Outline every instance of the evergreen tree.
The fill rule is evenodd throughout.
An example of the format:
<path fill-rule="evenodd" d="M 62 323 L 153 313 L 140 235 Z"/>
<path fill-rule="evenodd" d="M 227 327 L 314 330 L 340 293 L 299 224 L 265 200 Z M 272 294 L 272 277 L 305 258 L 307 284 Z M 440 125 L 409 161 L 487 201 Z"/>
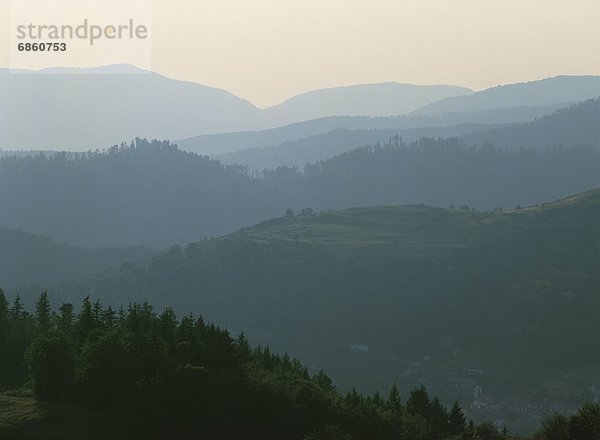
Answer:
<path fill-rule="evenodd" d="M 175 343 L 177 328 L 178 324 L 176 315 L 173 309 L 169 307 L 167 307 L 160 316 L 160 321 L 161 335 L 167 342 L 171 343 Z"/>
<path fill-rule="evenodd" d="M 80 343 L 84 341 L 94 329 L 96 322 L 94 319 L 94 312 L 88 295 L 83 301 L 81 309 L 79 314 L 77 318 L 76 327 L 76 336 Z"/>
<path fill-rule="evenodd" d="M 474 433 L 475 431 L 475 425 L 472 419 L 469 419 L 468 426 L 467 424 L 467 429 L 466 431 L 470 433 Z"/>
<path fill-rule="evenodd" d="M 92 312 L 93 318 L 95 324 L 98 324 L 102 322 L 102 319 L 103 309 L 99 299 L 97 299 L 94 303 L 92 308 Z"/>
<path fill-rule="evenodd" d="M 379 408 L 384 408 L 386 407 L 386 403 L 379 392 L 380 391 L 376 391 L 373 396 L 372 400 L 373 404 Z"/>
<path fill-rule="evenodd" d="M 454 402 L 449 415 L 449 429 L 448 431 L 450 435 L 459 435 L 467 429 L 467 425 L 466 418 L 463 411 L 459 405 L 458 402 Z"/>
<path fill-rule="evenodd" d="M 38 328 L 41 332 L 47 331 L 50 326 L 51 320 L 51 312 L 52 314 L 50 303 L 48 297 L 47 291 L 44 291 L 40 296 L 37 302 L 35 307 L 36 313 L 36 321 Z"/>
<path fill-rule="evenodd" d="M 29 316 L 28 312 L 25 310 L 23 305 L 19 294 L 17 294 L 9 313 L 9 317 L 13 322 L 17 322 L 21 321 L 25 319 Z"/>
<path fill-rule="evenodd" d="M 115 324 L 117 319 L 116 318 L 116 313 L 110 304 L 102 314 L 102 321 L 107 328 L 112 328 Z"/>
<path fill-rule="evenodd" d="M 238 337 L 237 341 L 240 353 L 243 359 L 247 359 L 249 356 L 251 352 L 250 346 L 248 340 L 243 332 L 242 331 Z"/>
<path fill-rule="evenodd" d="M 3 290 L 0 287 L 0 339 L 6 334 L 6 329 L 8 325 L 9 317 L 9 313 L 8 302 L 5 295 Z"/>
<path fill-rule="evenodd" d="M 324 370 L 320 370 L 318 374 L 317 374 L 313 377 L 313 381 L 319 386 L 319 388 L 325 392 L 331 392 L 335 391 L 336 388 L 332 381 L 323 371 Z"/>
<path fill-rule="evenodd" d="M 430 399 L 425 388 L 422 384 L 420 387 L 416 388 L 411 392 L 406 404 L 406 411 L 410 414 L 416 414 L 426 419 L 429 419 L 431 414 L 431 404 Z"/>
<path fill-rule="evenodd" d="M 444 436 L 448 434 L 449 415 L 445 407 L 440 403 L 438 398 L 434 397 L 433 401 L 431 402 L 430 409 L 430 423 L 433 431 L 436 435 L 440 437 Z"/>
<path fill-rule="evenodd" d="M 536 440 L 570 440 L 569 431 L 569 418 L 561 414 L 553 414 L 553 415 L 543 420 L 541 429 L 535 433 L 534 438 Z"/>
<path fill-rule="evenodd" d="M 61 332 L 53 330 L 39 337 L 32 343 L 27 355 L 29 367 L 34 386 L 34 390 L 40 399 L 68 399 L 71 394 L 74 375 L 74 361 L 72 351 L 65 335 Z"/>
<path fill-rule="evenodd" d="M 579 409 L 579 410 L 576 414 L 572 416 L 569 422 L 569 438 L 573 440 L 595 440 L 600 439 L 600 405 L 588 403 Z"/>
<path fill-rule="evenodd" d="M 399 391 L 396 384 L 394 383 L 390 391 L 386 404 L 386 408 L 395 414 L 400 414 L 402 409 L 400 396 Z"/>
<path fill-rule="evenodd" d="M 361 397 L 358 393 L 354 386 L 351 391 L 347 393 L 345 399 L 347 404 L 352 407 L 355 407 L 361 404 Z"/>
<path fill-rule="evenodd" d="M 72 303 L 63 303 L 59 308 L 60 315 L 59 318 L 59 326 L 62 331 L 69 332 L 72 327 L 74 319 L 74 309 Z"/>

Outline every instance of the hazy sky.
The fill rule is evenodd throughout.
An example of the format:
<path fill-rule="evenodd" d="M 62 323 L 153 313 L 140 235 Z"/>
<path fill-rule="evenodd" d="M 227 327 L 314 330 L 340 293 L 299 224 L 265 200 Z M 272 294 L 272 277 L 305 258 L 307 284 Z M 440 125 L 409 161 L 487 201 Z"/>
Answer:
<path fill-rule="evenodd" d="M 272 105 L 296 94 L 313 89 L 352 84 L 392 81 L 420 84 L 454 84 L 480 89 L 499 84 L 524 81 L 562 74 L 600 74 L 600 0 L 233 0 L 120 0 L 119 5 L 141 3 L 151 6 L 151 13 L 146 15 L 152 39 L 148 55 L 151 69 L 171 77 L 223 88 L 260 106 Z M 0 22 L 4 36 L 0 49 L 0 66 L 39 68 L 53 64 L 86 66 L 99 64 L 98 59 L 141 64 L 139 50 L 122 45 L 99 58 L 96 54 L 68 54 L 48 60 L 32 55 L 9 58 L 10 35 L 16 23 L 8 23 L 11 2 L 32 2 L 52 7 L 71 0 L 0 0 Z M 82 18 L 82 10 L 70 9 L 73 19 Z M 94 1 L 96 8 L 111 3 Z"/>

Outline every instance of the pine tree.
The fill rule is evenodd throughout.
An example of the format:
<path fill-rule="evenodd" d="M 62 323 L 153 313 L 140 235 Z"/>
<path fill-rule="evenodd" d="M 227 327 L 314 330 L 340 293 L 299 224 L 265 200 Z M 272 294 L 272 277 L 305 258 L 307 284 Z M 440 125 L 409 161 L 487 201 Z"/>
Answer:
<path fill-rule="evenodd" d="M 94 303 L 92 309 L 93 317 L 95 325 L 97 325 L 102 322 L 102 319 L 103 309 L 99 299 L 97 299 Z"/>
<path fill-rule="evenodd" d="M 399 391 L 396 384 L 394 383 L 390 391 L 386 404 L 387 409 L 391 411 L 395 414 L 400 414 L 402 409 L 400 396 Z"/>
<path fill-rule="evenodd" d="M 0 328 L 7 324 L 9 317 L 8 301 L 7 300 L 3 290 L 0 287 Z"/>
<path fill-rule="evenodd" d="M 121 305 L 117 313 L 117 320 L 120 326 L 125 321 L 126 315 L 123 305 Z"/>
<path fill-rule="evenodd" d="M 346 403 L 352 407 L 355 407 L 361 404 L 361 396 L 354 387 L 353 387 L 351 391 L 347 393 L 345 399 Z"/>
<path fill-rule="evenodd" d="M 449 434 L 454 435 L 459 435 L 467 429 L 467 423 L 466 418 L 463 411 L 459 406 L 458 402 L 454 402 L 449 415 Z"/>
<path fill-rule="evenodd" d="M 372 400 L 375 406 L 379 407 L 380 408 L 384 408 L 386 405 L 386 403 L 382 397 L 378 390 L 374 393 Z"/>
<path fill-rule="evenodd" d="M 18 293 L 9 312 L 9 316 L 12 321 L 15 322 L 21 321 L 27 318 L 30 315 L 25 310 Z"/>
<path fill-rule="evenodd" d="M 430 399 L 425 388 L 422 384 L 419 388 L 416 388 L 411 392 L 406 404 L 406 411 L 410 414 L 416 414 L 426 419 L 429 419 L 431 412 L 431 404 Z"/>
<path fill-rule="evenodd" d="M 77 318 L 76 329 L 76 336 L 79 341 L 84 341 L 93 330 L 95 327 L 94 313 L 93 312 L 92 306 L 89 297 L 84 298 L 82 306 L 79 314 Z"/>
<path fill-rule="evenodd" d="M 467 432 L 472 433 L 474 433 L 475 427 L 474 423 L 472 419 L 469 419 L 469 421 L 467 427 Z"/>
<path fill-rule="evenodd" d="M 59 320 L 59 325 L 61 329 L 66 332 L 69 332 L 73 324 L 74 316 L 74 309 L 72 303 L 63 303 L 59 308 L 60 315 Z"/>
<path fill-rule="evenodd" d="M 440 403 L 438 398 L 436 396 L 431 403 L 430 408 L 430 423 L 435 434 L 441 436 L 439 437 L 445 436 L 448 432 L 449 426 L 449 416 L 447 411 L 445 407 Z"/>
<path fill-rule="evenodd" d="M 250 355 L 251 351 L 250 347 L 249 342 L 244 333 L 242 332 L 241 332 L 237 339 L 237 343 L 239 351 L 242 357 L 242 359 L 247 359 Z"/>
<path fill-rule="evenodd" d="M 102 313 L 102 321 L 106 327 L 111 328 L 115 325 L 116 319 L 116 313 L 113 309 L 111 305 L 109 305 L 107 309 Z"/>
<path fill-rule="evenodd" d="M 323 371 L 324 370 L 320 370 L 318 374 L 317 374 L 313 377 L 313 381 L 324 391 L 329 393 L 330 392 L 334 392 L 336 388 L 332 381 Z"/>
<path fill-rule="evenodd" d="M 580 408 L 576 414 L 571 417 L 569 424 L 569 434 L 571 439 L 595 440 L 600 438 L 600 405 L 590 403 L 586 403 Z"/>
<path fill-rule="evenodd" d="M 9 313 L 8 302 L 2 289 L 0 289 L 0 352 L 5 347 L 5 343 L 8 339 Z"/>
<path fill-rule="evenodd" d="M 36 320 L 38 328 L 41 332 L 47 331 L 50 326 L 51 320 L 51 308 L 50 303 L 48 297 L 47 291 L 44 291 L 40 296 L 37 302 L 35 307 L 36 311 Z"/>

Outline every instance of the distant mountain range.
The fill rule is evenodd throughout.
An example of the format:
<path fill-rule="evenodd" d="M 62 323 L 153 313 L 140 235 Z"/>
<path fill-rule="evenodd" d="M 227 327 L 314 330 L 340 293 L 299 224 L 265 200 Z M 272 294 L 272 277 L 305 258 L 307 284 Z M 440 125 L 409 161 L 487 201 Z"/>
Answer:
<path fill-rule="evenodd" d="M 427 105 L 417 111 L 417 114 L 426 114 L 431 115 L 435 114 L 471 111 L 477 111 L 520 106 L 530 106 L 545 105 L 570 101 L 580 101 L 600 96 L 600 76 L 559 76 L 541 80 L 494 87 L 465 96 L 460 96 L 443 99 Z"/>
<path fill-rule="evenodd" d="M 88 69 L 57 69 L 13 72 L 0 69 L 0 149 L 89 150 L 101 149 L 129 140 L 141 134 L 150 138 L 176 138 L 200 133 L 248 129 L 260 126 L 260 111 L 250 103 L 225 91 L 193 83 L 173 80 L 154 73 L 121 66 L 112 66 L 108 68 Z"/>
<path fill-rule="evenodd" d="M 440 99 L 473 94 L 472 90 L 462 87 L 441 85 L 423 86 L 390 82 L 389 83 L 369 84 L 340 87 L 311 91 L 291 98 L 277 105 L 266 108 L 265 113 L 270 121 L 277 125 L 281 125 L 315 119 L 330 116 L 386 116 L 407 114 Z"/>
<path fill-rule="evenodd" d="M 225 163 L 236 164 L 247 166 L 254 170 L 274 169 L 280 166 L 294 166 L 300 169 L 306 164 L 328 159 L 363 145 L 383 144 L 393 136 L 400 135 L 406 143 L 414 141 L 421 137 L 462 137 L 467 145 L 481 146 L 487 143 L 506 149 L 530 148 L 541 149 L 556 147 L 587 146 L 600 150 L 600 99 L 594 99 L 560 109 L 555 112 L 530 122 L 513 124 L 465 124 L 404 129 L 338 129 L 297 140 L 287 141 L 273 146 L 257 147 L 235 152 L 214 156 Z M 401 117 L 394 120 L 401 122 L 406 119 Z"/>
<path fill-rule="evenodd" d="M 325 134 L 331 131 L 340 129 L 355 130 L 405 130 L 439 128 L 450 127 L 458 125 L 486 125 L 511 124 L 531 121 L 575 103 L 570 101 L 562 103 L 534 106 L 523 106 L 493 109 L 489 110 L 429 115 L 411 113 L 407 115 L 380 117 L 358 116 L 336 116 L 320 118 L 270 129 L 257 131 L 248 131 L 202 135 L 174 141 L 180 148 L 201 154 L 218 156 L 223 154 L 234 153 L 256 147 L 269 147 L 318 135 Z"/>
<path fill-rule="evenodd" d="M 368 84 L 313 91 L 292 98 L 280 104 L 262 110 L 226 91 L 194 83 L 175 80 L 127 65 L 116 65 L 86 69 L 53 68 L 36 71 L 0 69 L 0 148 L 6 150 L 95 150 L 128 141 L 137 136 L 162 139 L 181 139 L 182 148 L 208 154 L 224 153 L 259 146 L 270 145 L 322 133 L 337 128 L 357 129 L 376 128 L 412 128 L 463 123 L 488 123 L 521 122 L 543 115 L 531 108 L 554 106 L 599 96 L 600 77 L 558 77 L 534 82 L 499 87 L 475 93 L 464 87 L 438 85 L 426 86 L 392 83 Z M 300 132 L 300 137 L 280 136 L 277 141 L 270 140 L 274 135 L 243 136 L 243 141 L 228 149 L 206 148 L 202 142 L 215 139 L 187 139 L 199 135 L 267 129 L 324 117 L 328 119 L 282 130 Z M 408 119 L 380 121 L 375 117 L 404 115 L 414 113 Z M 524 118 L 515 115 L 515 111 L 505 112 L 509 108 L 515 108 L 530 114 Z M 323 131 L 315 131 L 317 126 L 328 127 Z"/>
<path fill-rule="evenodd" d="M 600 97 L 565 108 L 532 122 L 509 127 L 504 127 L 478 131 L 462 136 L 467 144 L 480 145 L 490 143 L 501 148 L 531 148 L 540 149 L 552 147 L 587 146 L 600 150 Z"/>
<path fill-rule="evenodd" d="M 318 134 L 301 139 L 288 141 L 272 146 L 257 147 L 219 155 L 213 155 L 215 159 L 227 164 L 236 164 L 246 166 L 255 171 L 261 171 L 265 169 L 274 169 L 280 166 L 295 167 L 302 171 L 305 164 L 325 160 L 362 146 L 369 145 L 383 144 L 394 136 L 401 136 L 404 141 L 409 142 L 415 141 L 421 137 L 445 137 L 460 136 L 466 133 L 484 131 L 497 126 L 493 124 L 461 124 L 452 126 L 428 127 L 408 129 L 359 129 L 351 130 L 344 128 L 339 128 L 322 134 Z"/>
<path fill-rule="evenodd" d="M 34 71 L 1 69 L 0 77 L 0 149 L 36 149 L 83 150 L 103 148 L 140 136 L 163 139 L 181 138 L 199 134 L 267 128 L 296 121 L 299 116 L 305 114 L 310 118 L 334 114 L 357 114 L 361 100 L 369 103 L 368 95 L 373 104 L 387 96 L 379 105 L 365 110 L 364 114 L 409 111 L 441 98 L 472 92 L 467 89 L 449 86 L 419 86 L 391 84 L 357 86 L 315 92 L 264 111 L 226 91 L 194 83 L 174 80 L 155 73 L 124 65 L 86 69 L 53 68 Z M 37 128 L 31 131 L 32 123 Z"/>

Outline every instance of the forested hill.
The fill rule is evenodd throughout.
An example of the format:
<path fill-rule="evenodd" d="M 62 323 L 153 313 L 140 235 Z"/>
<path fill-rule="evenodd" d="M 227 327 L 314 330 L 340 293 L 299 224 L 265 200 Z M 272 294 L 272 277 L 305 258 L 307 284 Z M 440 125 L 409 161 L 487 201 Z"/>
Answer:
<path fill-rule="evenodd" d="M 467 425 L 463 411 L 456 402 L 449 410 L 436 398 L 431 399 L 424 387 L 414 388 L 403 403 L 396 385 L 388 393 L 363 396 L 355 391 L 341 394 L 323 370 L 313 375 L 296 359 L 274 353 L 267 347 L 252 347 L 243 334 L 233 338 L 228 332 L 189 314 L 179 319 L 170 307 L 157 314 L 148 302 L 116 310 L 85 298 L 77 314 L 72 303 L 64 303 L 54 311 L 46 293 L 40 295 L 33 314 L 24 308 L 18 297 L 9 305 L 0 288 L 0 391 L 13 388 L 7 395 L 0 393 L 0 438 L 105 439 L 188 439 L 193 438 L 232 439 L 382 439 L 430 440 L 464 434 L 465 439 L 477 440 L 483 432 L 501 439 L 498 431 L 489 423 Z M 14 390 L 24 384 L 32 389 Z"/>
<path fill-rule="evenodd" d="M 599 308 L 600 189 L 547 204 L 485 213 L 471 211 L 465 206 L 449 209 L 421 206 L 360 208 L 337 212 L 314 213 L 309 210 L 268 221 L 224 237 L 172 249 L 146 266 L 126 266 L 116 275 L 65 283 L 49 291 L 62 300 L 74 300 L 92 291 L 114 305 L 148 298 L 157 305 L 172 304 L 179 310 L 199 309 L 210 319 L 230 328 L 244 328 L 251 336 L 268 341 L 275 347 L 307 356 L 313 364 L 327 369 L 341 386 L 359 385 L 364 389 L 373 389 L 400 379 L 398 371 L 414 371 L 401 379 L 410 383 L 430 377 L 459 375 L 475 364 L 487 373 L 478 380 L 501 396 L 534 391 L 546 399 L 585 399 L 576 391 L 597 382 L 598 352 L 596 346 L 600 323 L 594 311 Z M 369 357 L 353 357 L 347 347 L 358 342 L 372 348 Z M 432 358 L 426 373 L 414 369 L 414 362 L 425 354 Z M 437 392 L 456 397 L 456 391 L 442 381 Z"/>
<path fill-rule="evenodd" d="M 529 82 L 501 85 L 493 87 L 465 96 L 460 96 L 439 100 L 420 109 L 415 113 L 428 114 L 435 114 L 447 112 L 474 111 L 480 111 L 486 109 L 518 106 L 519 105 L 537 105 L 561 102 L 586 100 L 600 95 L 600 76 L 587 75 L 579 76 L 567 76 L 563 75 Z"/>
<path fill-rule="evenodd" d="M 0 392 L 0 438 L 89 439 L 179 439 L 202 438 L 227 439 L 370 440 L 517 440 L 490 422 L 468 422 L 458 402 L 447 407 L 421 385 L 402 396 L 395 384 L 385 395 L 378 392 L 365 396 L 354 390 L 342 394 L 322 370 L 312 375 L 297 359 L 275 353 L 267 347 L 252 347 L 243 333 L 234 338 L 229 332 L 190 314 L 180 318 L 168 307 L 158 314 L 147 301 L 116 310 L 85 298 L 77 313 L 72 303 L 64 303 L 56 310 L 45 292 L 37 298 L 34 314 L 25 308 L 17 297 L 10 305 L 0 288 L 0 353 L 4 362 L 0 363 L 0 391 L 12 387 L 11 391 Z M 567 432 L 572 439 L 596 439 L 600 405 L 586 404 L 570 418 L 551 416 L 545 420 L 536 439 L 553 440 L 552 432 Z M 23 384 L 28 388 L 15 389 Z"/>
<path fill-rule="evenodd" d="M 427 127 L 407 130 L 395 129 L 348 130 L 340 129 L 294 141 L 285 142 L 275 146 L 249 149 L 218 156 L 223 162 L 244 165 L 256 170 L 273 169 L 283 165 L 303 168 L 305 164 L 325 160 L 354 149 L 362 145 L 384 143 L 393 137 L 399 135 L 407 142 L 413 142 L 423 137 L 461 137 L 467 145 L 474 145 L 478 147 L 488 144 L 505 149 L 517 149 L 524 148 L 543 150 L 550 148 L 581 146 L 587 146 L 600 150 L 600 98 L 560 109 L 532 122 L 516 124 L 466 124 L 438 127 Z"/>
<path fill-rule="evenodd" d="M 38 284 L 45 285 L 80 276 L 87 272 L 99 272 L 104 269 L 117 268 L 124 262 L 145 262 L 160 251 L 143 247 L 88 249 L 59 244 L 49 238 L 0 227 L 0 283 L 6 288 L 18 286 Z"/>
<path fill-rule="evenodd" d="M 50 237 L 56 241 L 81 246 L 163 245 L 196 241 L 206 236 L 219 235 L 280 215 L 288 208 L 297 211 L 307 207 L 319 210 L 390 204 L 424 203 L 439 206 L 466 204 L 477 209 L 489 209 L 537 203 L 600 186 L 600 152 L 587 148 L 557 149 L 546 151 L 505 151 L 488 146 L 480 149 L 468 148 L 458 139 L 423 139 L 407 145 L 398 137 L 383 145 L 367 146 L 306 167 L 303 172 L 290 168 L 278 168 L 259 177 L 253 176 L 240 167 L 228 166 L 196 154 L 183 152 L 168 142 L 137 140 L 134 145 L 111 148 L 104 152 L 88 153 L 74 157 L 68 154 L 0 159 L 0 225 Z"/>
<path fill-rule="evenodd" d="M 264 213 L 274 214 L 278 209 L 268 209 L 273 197 L 263 193 L 264 186 L 233 167 L 226 167 L 205 157 L 180 151 L 168 142 L 148 142 L 138 139 L 135 145 L 109 148 L 106 152 L 87 153 L 74 158 L 66 153 L 22 158 L 8 157 L 0 159 L 0 225 L 50 237 L 58 241 L 81 246 L 120 246 L 132 244 L 162 245 L 199 239 L 206 235 L 223 233 L 263 219 Z"/>
<path fill-rule="evenodd" d="M 559 110 L 552 114 L 543 117 L 535 121 L 505 128 L 499 128 L 467 134 L 462 137 L 467 144 L 481 145 L 489 143 L 501 148 L 531 148 L 542 149 L 550 147 L 589 146 L 600 150 L 600 98 L 593 99 Z"/>

